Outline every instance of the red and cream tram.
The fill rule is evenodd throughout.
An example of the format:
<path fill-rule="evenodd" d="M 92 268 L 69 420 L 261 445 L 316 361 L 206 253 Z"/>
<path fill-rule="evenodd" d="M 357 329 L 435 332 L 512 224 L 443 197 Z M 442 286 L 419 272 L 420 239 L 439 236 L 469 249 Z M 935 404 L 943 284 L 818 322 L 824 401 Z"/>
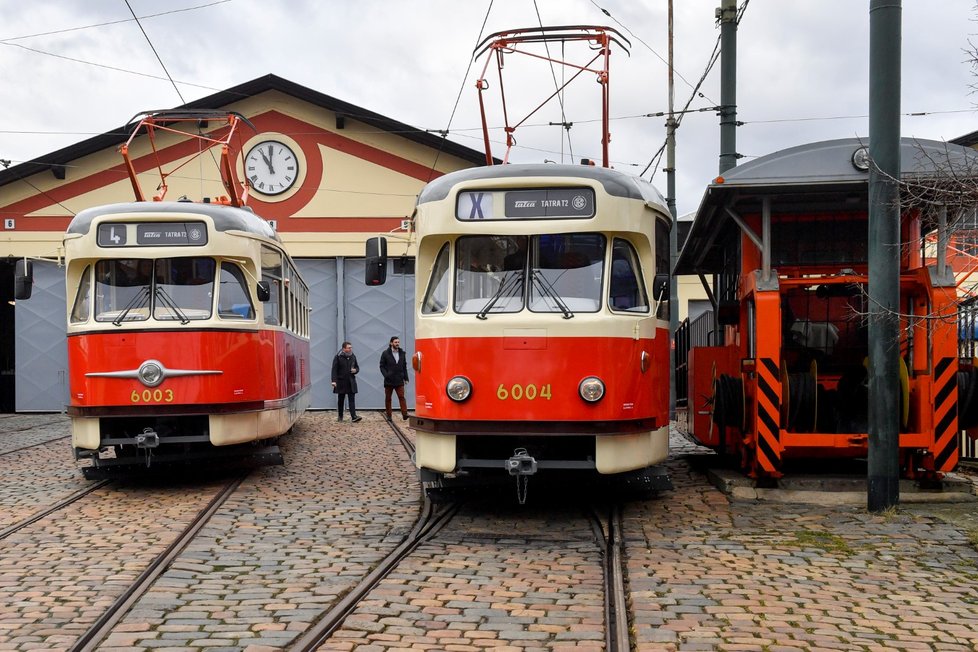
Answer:
<path fill-rule="evenodd" d="M 647 181 L 611 169 L 591 166 L 521 164 L 485 167 L 450 173 L 428 184 L 420 196 L 415 219 L 417 254 L 414 378 L 416 397 L 416 464 L 426 482 L 484 470 L 524 477 L 549 469 L 584 469 L 607 475 L 636 471 L 668 483 L 662 475 L 644 473 L 667 457 L 669 415 L 668 240 L 671 218 L 661 196 Z M 386 242 L 378 239 L 368 243 L 367 284 L 383 283 L 385 260 Z"/>
<path fill-rule="evenodd" d="M 136 464 L 144 465 L 243 454 L 267 462 L 281 461 L 276 447 L 234 446 L 270 440 L 288 431 L 308 405 L 310 393 L 308 289 L 269 224 L 246 208 L 189 202 L 138 202 L 95 207 L 79 213 L 71 222 L 65 235 L 68 358 L 73 449 L 77 458 L 92 458 L 84 473 L 91 477 L 104 474 L 109 467 Z"/>

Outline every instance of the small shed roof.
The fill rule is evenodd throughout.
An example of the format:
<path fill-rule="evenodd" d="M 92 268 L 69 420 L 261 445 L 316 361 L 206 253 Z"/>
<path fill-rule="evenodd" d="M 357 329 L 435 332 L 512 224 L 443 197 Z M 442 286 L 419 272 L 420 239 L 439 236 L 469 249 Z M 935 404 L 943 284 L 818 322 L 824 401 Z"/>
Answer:
<path fill-rule="evenodd" d="M 868 139 L 850 138 L 811 143 L 774 152 L 727 171 L 707 186 L 674 271 L 677 275 L 720 272 L 723 260 L 723 249 L 733 231 L 738 228 L 724 208 L 729 207 L 741 215 L 760 212 L 762 199 L 770 198 L 775 212 L 806 212 L 868 210 L 868 170 L 858 166 L 858 150 L 868 147 Z M 931 176 L 953 170 L 964 170 L 973 175 L 978 168 L 978 151 L 940 141 L 902 138 L 900 150 L 902 177 Z"/>

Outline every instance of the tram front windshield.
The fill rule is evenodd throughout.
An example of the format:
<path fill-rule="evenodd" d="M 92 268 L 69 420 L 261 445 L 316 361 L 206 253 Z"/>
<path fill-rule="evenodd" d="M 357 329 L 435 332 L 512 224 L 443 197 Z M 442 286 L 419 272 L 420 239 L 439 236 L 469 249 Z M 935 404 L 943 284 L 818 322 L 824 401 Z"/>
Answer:
<path fill-rule="evenodd" d="M 518 312 L 526 308 L 533 312 L 560 313 L 571 318 L 575 312 L 594 312 L 599 311 L 605 253 L 605 236 L 594 233 L 574 233 L 527 236 L 463 236 L 456 241 L 454 308 L 456 312 L 474 314 L 483 317 L 488 314 Z"/>
<path fill-rule="evenodd" d="M 187 323 L 192 320 L 209 319 L 212 313 L 216 267 L 216 261 L 208 256 L 158 259 L 111 259 L 97 261 L 95 268 L 95 293 L 96 321 L 116 323 L 146 320 L 151 317 L 157 320 Z"/>

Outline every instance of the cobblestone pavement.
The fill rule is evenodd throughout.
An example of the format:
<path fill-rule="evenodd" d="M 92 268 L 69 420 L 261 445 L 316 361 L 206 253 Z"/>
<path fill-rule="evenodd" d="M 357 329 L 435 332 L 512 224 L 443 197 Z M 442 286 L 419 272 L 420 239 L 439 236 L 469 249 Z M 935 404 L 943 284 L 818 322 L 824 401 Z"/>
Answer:
<path fill-rule="evenodd" d="M 467 504 L 447 528 L 409 557 L 348 617 L 344 624 L 321 649 L 366 651 L 397 647 L 432 650 L 478 650 L 489 648 L 527 651 L 604 649 L 604 598 L 602 557 L 598 542 L 581 507 L 549 504 L 520 508 L 511 504 L 513 492 L 506 492 L 502 507 L 484 499 Z"/>
<path fill-rule="evenodd" d="M 906 505 L 876 516 L 859 508 L 732 501 L 712 487 L 686 456 L 702 452 L 676 437 L 668 466 L 676 489 L 651 499 L 627 502 L 624 509 L 627 574 L 634 649 L 784 652 L 791 650 L 978 650 L 978 533 L 973 504 L 962 509 L 928 504 Z M 255 471 L 100 647 L 104 651 L 265 651 L 284 648 L 394 547 L 418 513 L 418 487 L 406 455 L 378 413 L 367 413 L 360 424 L 336 423 L 334 411 L 305 414 L 294 434 L 281 440 L 287 464 Z M 389 649 L 472 650 L 603 649 L 603 597 L 600 549 L 587 521 L 579 492 L 543 499 L 532 485 L 528 505 L 518 507 L 512 490 L 495 499 L 483 494 L 465 505 L 453 522 L 401 564 L 352 614 L 322 649 L 367 652 Z M 214 486 L 153 487 L 113 484 L 78 502 L 73 508 L 0 541 L 0 650 L 64 649 L 91 623 L 212 493 Z M 84 481 L 69 453 L 56 442 L 0 457 L 0 510 L 35 510 L 73 492 Z M 25 431 L 4 430 L 0 417 L 0 449 Z"/>
<path fill-rule="evenodd" d="M 6 415 L 0 418 L 0 530 L 14 524 L 90 485 L 82 476 L 72 460 L 70 441 L 70 426 L 67 418 L 60 415 Z"/>
<path fill-rule="evenodd" d="M 760 650 L 771 652 L 802 650 L 978 650 L 978 530 L 970 532 L 929 513 L 933 506 L 916 505 L 875 516 L 860 508 L 730 501 L 707 484 L 705 478 L 674 455 L 691 449 L 681 440 L 673 440 L 674 456 L 669 465 L 676 489 L 655 500 L 633 504 L 626 509 L 626 539 L 634 640 L 638 650 Z"/>
<path fill-rule="evenodd" d="M 304 415 L 292 435 L 280 439 L 286 465 L 265 468 L 248 478 L 186 550 L 103 643 L 101 650 L 129 650 L 161 647 L 188 650 L 286 646 L 359 581 L 397 544 L 417 519 L 421 496 L 408 455 L 378 413 L 365 413 L 362 423 L 335 422 L 335 411 Z"/>
<path fill-rule="evenodd" d="M 96 620 L 209 500 L 217 487 L 199 486 L 154 487 L 113 484 L 87 496 L 58 512 L 14 533 L 0 542 L 0 650 L 65 649 Z"/>
<path fill-rule="evenodd" d="M 70 437 L 70 420 L 65 414 L 0 414 L 0 455 L 25 447 L 58 439 Z M 70 442 L 67 447 L 70 451 Z"/>

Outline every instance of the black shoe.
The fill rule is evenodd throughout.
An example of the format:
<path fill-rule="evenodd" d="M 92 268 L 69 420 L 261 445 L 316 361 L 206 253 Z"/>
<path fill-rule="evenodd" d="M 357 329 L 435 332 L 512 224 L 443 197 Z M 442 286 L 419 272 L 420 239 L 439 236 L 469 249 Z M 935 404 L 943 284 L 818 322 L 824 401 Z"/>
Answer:
<path fill-rule="evenodd" d="M 342 422 L 343 421 L 343 417 L 342 416 L 338 416 L 337 420 L 338 422 Z"/>
<path fill-rule="evenodd" d="M 359 416 L 355 416 L 351 418 L 351 421 L 355 423 L 361 421 L 362 419 L 363 418 Z"/>
<path fill-rule="evenodd" d="M 409 415 L 407 414 L 402 414 L 402 420 L 406 420 L 405 421 L 409 419 Z"/>
<path fill-rule="evenodd" d="M 390 414 L 385 414 L 384 418 L 385 418 L 386 421 L 391 422 L 392 420 L 392 418 Z"/>

